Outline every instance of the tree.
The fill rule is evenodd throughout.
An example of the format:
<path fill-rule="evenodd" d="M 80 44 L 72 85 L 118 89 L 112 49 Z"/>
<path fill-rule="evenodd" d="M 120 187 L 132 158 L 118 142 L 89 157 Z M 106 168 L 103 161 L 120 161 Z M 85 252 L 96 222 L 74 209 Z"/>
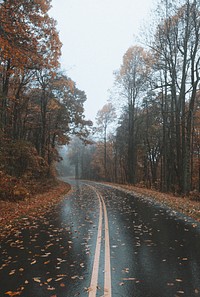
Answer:
<path fill-rule="evenodd" d="M 162 87 L 163 101 L 163 110 L 164 120 L 166 123 L 166 100 L 171 97 L 171 114 L 170 118 L 171 126 L 171 134 L 176 144 L 176 177 L 178 181 L 179 191 L 186 194 L 190 191 L 191 169 L 190 165 L 192 130 L 192 122 L 194 111 L 194 106 L 199 78 L 199 65 L 200 61 L 199 54 L 199 33 L 200 29 L 199 14 L 199 4 L 195 1 L 191 1 L 186 0 L 180 7 L 175 6 L 171 1 L 166 1 L 165 6 L 167 12 L 166 17 L 158 27 L 153 46 L 153 50 L 157 61 L 156 65 L 162 74 L 163 79 L 161 83 Z M 172 146 L 170 151 L 173 151 Z"/>
<path fill-rule="evenodd" d="M 92 169 L 92 163 L 91 165 L 92 160 L 94 147 L 92 142 L 88 145 L 84 143 L 81 139 L 76 136 L 75 135 L 72 139 L 72 140 L 68 146 L 68 150 L 66 155 L 65 158 L 67 158 L 72 166 L 74 166 L 74 175 L 76 179 L 82 178 L 87 179 L 94 179 L 94 173 Z"/>
<path fill-rule="evenodd" d="M 97 116 L 96 118 L 98 127 L 97 130 L 103 133 L 104 137 L 104 173 L 105 179 L 106 181 L 108 177 L 107 170 L 107 131 L 109 124 L 111 124 L 114 120 L 116 117 L 115 109 L 113 105 L 110 103 L 108 103 L 104 105 L 101 110 L 98 111 Z"/>
<path fill-rule="evenodd" d="M 118 73 L 116 73 L 116 81 L 119 86 L 121 90 L 121 96 L 125 97 L 127 101 L 128 117 L 129 122 L 128 127 L 129 134 L 128 141 L 128 182 L 135 184 L 136 180 L 136 172 L 137 154 L 136 131 L 135 123 L 137 116 L 137 104 L 139 104 L 140 97 L 144 89 L 147 76 L 149 70 L 146 61 L 148 56 L 144 49 L 138 46 L 135 46 L 128 49 L 123 58 L 123 63 Z"/>
<path fill-rule="evenodd" d="M 1 69 L 1 82 L 2 86 L 1 93 L 1 102 L 0 119 L 2 128 L 5 129 L 8 123 L 8 107 L 10 99 L 9 90 L 10 84 L 10 80 L 15 74 L 15 70 L 23 72 L 25 68 L 31 70 L 38 69 L 42 69 L 42 67 L 50 68 L 54 68 L 58 66 L 58 59 L 60 55 L 60 51 L 61 45 L 57 31 L 55 26 L 56 24 L 54 20 L 48 16 L 48 11 L 50 8 L 50 0 L 35 1 L 27 0 L 29 1 L 22 0 L 18 1 L 12 0 L 6 0 L 0 6 L 0 39 L 1 49 L 0 53 Z"/>
<path fill-rule="evenodd" d="M 129 121 L 128 112 L 125 110 L 122 114 L 119 120 L 117 130 L 116 128 L 115 145 L 115 155 L 116 173 L 117 171 L 116 177 L 116 181 L 120 183 L 127 183 L 128 181 L 128 148 L 129 140 L 128 142 L 129 135 L 129 131 L 128 129 L 129 125 Z"/>
<path fill-rule="evenodd" d="M 161 105 L 159 96 L 156 96 L 156 93 L 150 91 L 147 92 L 147 96 L 143 98 L 143 104 L 139 115 L 140 121 L 140 125 L 139 138 L 141 139 L 139 147 L 139 154 L 140 158 L 138 158 L 138 162 L 143 166 L 143 172 L 144 176 L 142 178 L 147 187 L 152 187 L 157 188 L 160 186 L 158 185 L 159 177 L 158 172 L 160 160 L 162 153 L 163 148 L 162 145 L 162 138 L 163 134 L 162 127 L 162 120 Z"/>
<path fill-rule="evenodd" d="M 76 135 L 84 141 L 87 142 L 87 138 L 92 122 L 84 119 L 84 110 L 83 105 L 86 99 L 86 96 L 84 92 L 77 89 L 75 83 L 65 75 L 59 72 L 57 74 L 46 71 L 44 72 L 38 72 L 38 83 L 30 94 L 32 101 L 32 114 L 34 111 L 34 117 L 30 117 L 32 129 L 32 133 L 30 135 L 30 139 L 35 139 L 35 145 L 40 156 L 48 160 L 48 163 L 51 164 L 57 154 L 56 145 L 65 145 L 69 143 L 71 135 Z"/>

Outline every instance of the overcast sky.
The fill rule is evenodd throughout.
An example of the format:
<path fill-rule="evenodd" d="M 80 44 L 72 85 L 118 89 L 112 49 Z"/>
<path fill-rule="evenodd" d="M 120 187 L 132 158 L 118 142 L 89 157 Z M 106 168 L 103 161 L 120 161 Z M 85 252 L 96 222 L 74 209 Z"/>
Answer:
<path fill-rule="evenodd" d="M 85 114 L 87 119 L 95 120 L 96 112 L 101 109 L 109 97 L 108 89 L 111 89 L 113 85 L 113 71 L 119 69 L 123 56 L 127 49 L 135 43 L 134 36 L 138 34 L 140 26 L 149 16 L 153 0 L 52 0 L 52 8 L 50 14 L 57 20 L 60 39 L 63 44 L 62 51 L 61 66 L 69 77 L 76 82 L 78 88 L 86 93 L 87 97 L 87 101 L 85 105 Z"/>

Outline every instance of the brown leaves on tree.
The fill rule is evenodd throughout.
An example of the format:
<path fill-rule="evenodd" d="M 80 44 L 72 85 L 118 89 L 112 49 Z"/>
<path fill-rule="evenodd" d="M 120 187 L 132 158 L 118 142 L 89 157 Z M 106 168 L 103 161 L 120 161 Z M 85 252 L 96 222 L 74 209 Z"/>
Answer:
<path fill-rule="evenodd" d="M 27 180 L 45 178 L 55 176 L 54 162 L 60 160 L 57 149 L 57 145 L 66 145 L 69 141 L 69 135 L 75 133 L 84 139 L 88 136 L 87 128 L 91 123 L 84 120 L 84 110 L 83 105 L 86 99 L 85 93 L 77 89 L 75 83 L 69 78 L 61 73 L 59 69 L 59 59 L 61 52 L 61 44 L 56 27 L 56 21 L 48 15 L 51 5 L 49 0 L 35 1 L 13 0 L 1 1 L 0 10 L 0 42 L 1 46 L 0 57 L 1 62 L 0 69 L 0 138 L 0 198 L 9 201 L 27 198 L 30 193 Z"/>
<path fill-rule="evenodd" d="M 1 32 L 0 36 L 1 48 L 1 56 L 5 61 L 11 59 L 12 59 L 12 65 L 24 68 L 24 64 L 30 67 L 42 66 L 41 62 L 47 66 L 50 65 L 54 65 L 55 61 L 57 63 L 60 53 L 61 44 L 59 40 L 55 25 L 55 21 L 49 17 L 47 13 L 50 8 L 49 1 L 44 0 L 40 1 L 18 1 L 8 0 L 1 4 L 0 10 Z"/>

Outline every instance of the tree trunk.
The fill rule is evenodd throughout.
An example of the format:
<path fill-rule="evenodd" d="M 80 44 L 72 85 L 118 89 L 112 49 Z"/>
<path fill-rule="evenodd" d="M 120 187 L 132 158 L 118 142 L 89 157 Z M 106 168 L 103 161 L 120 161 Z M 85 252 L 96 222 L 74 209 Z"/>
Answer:
<path fill-rule="evenodd" d="M 7 62 L 6 68 L 5 73 L 6 71 L 5 77 L 3 77 L 2 97 L 1 108 L 1 124 L 3 129 L 5 129 L 7 125 L 7 101 L 9 85 L 10 73 L 9 73 L 11 65 L 10 58 Z"/>

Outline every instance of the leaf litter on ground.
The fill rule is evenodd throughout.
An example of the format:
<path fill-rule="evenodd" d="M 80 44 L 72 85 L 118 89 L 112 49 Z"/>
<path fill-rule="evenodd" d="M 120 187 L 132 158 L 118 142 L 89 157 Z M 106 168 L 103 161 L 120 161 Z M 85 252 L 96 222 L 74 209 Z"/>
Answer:
<path fill-rule="evenodd" d="M 26 225 L 30 224 L 29 219 L 34 219 L 37 217 L 41 217 L 55 205 L 61 201 L 66 193 L 70 191 L 71 188 L 69 184 L 59 181 L 56 185 L 48 188 L 48 191 L 41 194 L 37 194 L 24 200 L 16 202 L 2 201 L 0 199 L 0 207 L 1 211 L 0 222 L 0 240 L 13 232 L 18 232 L 20 225 Z"/>

